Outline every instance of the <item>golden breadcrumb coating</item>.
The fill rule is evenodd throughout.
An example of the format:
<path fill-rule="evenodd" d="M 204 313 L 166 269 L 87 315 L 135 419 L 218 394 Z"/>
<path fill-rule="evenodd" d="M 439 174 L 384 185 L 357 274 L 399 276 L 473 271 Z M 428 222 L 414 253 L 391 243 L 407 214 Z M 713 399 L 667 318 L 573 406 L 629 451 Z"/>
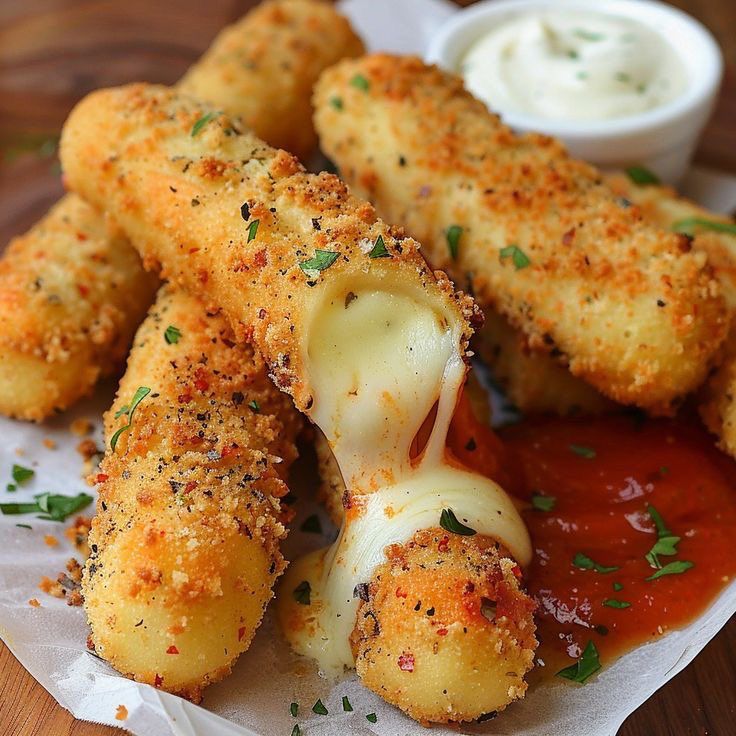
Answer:
<path fill-rule="evenodd" d="M 120 369 L 133 334 L 153 298 L 157 281 L 144 273 L 137 254 L 119 233 L 109 233 L 104 218 L 74 195 L 63 198 L 45 218 L 24 235 L 14 240 L 0 260 L 0 414 L 38 421 L 69 406 L 92 389 L 99 376 Z M 311 93 L 319 72 L 342 57 L 361 53 L 363 47 L 346 20 L 328 4 L 315 0 L 276 0 L 259 6 L 219 34 L 201 60 L 190 69 L 178 86 L 224 110 L 244 116 L 246 123 L 272 144 L 289 148 L 302 157 L 311 153 L 317 140 L 312 121 Z"/>
<path fill-rule="evenodd" d="M 60 151 L 69 187 L 100 207 L 104 207 L 121 226 L 149 265 L 162 264 L 165 277 L 197 294 L 227 315 L 240 338 L 250 339 L 267 360 L 270 374 L 278 386 L 293 396 L 298 409 L 309 411 L 314 401 L 307 365 L 307 327 L 317 308 L 338 284 L 366 282 L 380 286 L 388 277 L 415 291 L 419 298 L 433 300 L 452 311 L 462 329 L 461 348 L 465 346 L 472 330 L 467 321 L 477 315 L 472 300 L 455 293 L 444 272 L 432 273 L 420 253 L 418 243 L 378 219 L 371 205 L 350 195 L 345 184 L 332 174 L 308 174 L 292 155 L 270 148 L 226 115 L 210 116 L 211 108 L 164 87 L 138 84 L 93 93 L 79 103 L 65 124 Z M 322 253 L 332 254 L 329 267 L 311 268 L 307 264 Z M 388 257 L 371 258 L 369 252 L 381 237 Z"/>
<path fill-rule="evenodd" d="M 21 419 L 39 421 L 53 413 L 65 409 L 90 391 L 100 376 L 111 373 L 123 363 L 133 334 L 153 297 L 158 280 L 144 271 L 139 257 L 124 237 L 106 224 L 105 219 L 76 195 L 66 195 L 29 232 L 12 240 L 0 261 L 0 413 Z"/>
<path fill-rule="evenodd" d="M 227 110 L 230 114 L 240 116 L 247 127 L 270 144 L 289 151 L 302 158 L 309 155 L 316 146 L 316 135 L 312 122 L 311 92 L 321 71 L 344 57 L 354 57 L 363 53 L 363 44 L 352 30 L 348 21 L 328 3 L 317 0 L 277 0 L 259 5 L 239 21 L 221 31 L 207 52 L 178 84 L 181 91 Z"/>
<path fill-rule="evenodd" d="M 570 158 L 560 143 L 543 135 L 516 136 L 463 88 L 461 80 L 415 59 L 378 54 L 337 64 L 323 74 L 315 92 L 316 124 L 322 147 L 357 193 L 371 198 L 384 218 L 401 223 L 426 246 L 432 264 L 447 268 L 460 284 L 469 283 L 483 308 L 495 308 L 525 334 L 530 347 L 552 353 L 601 392 L 622 403 L 632 403 L 659 414 L 671 413 L 679 398 L 701 384 L 729 327 L 726 307 L 702 253 L 692 250 L 687 237 L 649 226 L 637 211 L 624 205 L 602 181 L 596 168 Z"/>
<path fill-rule="evenodd" d="M 492 542 L 484 537 L 461 537 L 438 528 L 419 532 L 405 545 L 392 545 L 387 552 L 387 561 L 377 567 L 360 604 L 351 642 L 356 659 L 356 669 L 366 685 L 419 721 L 438 722 L 472 720 L 503 708 L 526 693 L 525 674 L 531 669 L 536 648 L 533 601 L 519 588 L 520 567 Z"/>
<path fill-rule="evenodd" d="M 285 566 L 279 547 L 286 515 L 278 500 L 286 494 L 285 475 L 296 454 L 294 442 L 301 420 L 287 398 L 266 377 L 262 360 L 247 346 L 237 345 L 223 317 L 207 313 L 197 300 L 164 286 L 136 336 L 126 372 L 113 405 L 105 417 L 106 455 L 95 478 L 99 485 L 98 512 L 89 537 L 90 555 L 85 568 L 83 590 L 94 650 L 118 670 L 135 679 L 196 700 L 202 688 L 226 675 L 239 655 L 248 648 L 271 594 L 274 582 Z M 152 389 L 131 415 L 119 413 L 130 403 L 140 386 Z M 115 450 L 110 449 L 113 433 L 130 422 L 130 428 L 119 435 Z"/>

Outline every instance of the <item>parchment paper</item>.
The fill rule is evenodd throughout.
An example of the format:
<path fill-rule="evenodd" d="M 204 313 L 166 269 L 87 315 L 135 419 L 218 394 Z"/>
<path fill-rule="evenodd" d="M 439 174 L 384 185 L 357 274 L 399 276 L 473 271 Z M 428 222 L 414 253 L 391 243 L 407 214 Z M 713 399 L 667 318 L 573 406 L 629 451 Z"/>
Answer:
<path fill-rule="evenodd" d="M 298 721 L 305 736 L 336 736 L 344 733 L 389 736 L 454 736 L 459 733 L 529 736 L 612 736 L 629 714 L 672 677 L 684 668 L 736 611 L 736 582 L 732 583 L 705 614 L 687 628 L 633 651 L 602 671 L 584 687 L 564 682 L 541 685 L 490 723 L 458 729 L 424 729 L 362 687 L 353 675 L 338 683 L 320 679 L 311 662 L 295 657 L 283 642 L 268 615 L 251 648 L 239 661 L 232 675 L 206 691 L 203 707 L 123 678 L 86 651 L 87 628 L 82 610 L 41 592 L 37 587 L 44 574 L 53 577 L 76 552 L 63 535 L 64 525 L 27 516 L 0 516 L 0 636 L 21 662 L 61 705 L 79 718 L 122 727 L 139 736 L 180 736 L 289 735 Z M 100 446 L 100 415 L 112 402 L 114 384 L 101 385 L 95 396 L 64 416 L 39 427 L 0 418 L 0 498 L 6 501 L 30 501 L 33 494 L 47 491 L 71 494 L 89 490 L 81 477 L 83 461 L 75 449 L 80 439 L 67 430 L 75 415 L 95 420 Z M 342 5 L 372 49 L 421 53 L 431 32 L 456 9 L 441 0 L 346 0 Z M 716 210 L 731 211 L 736 204 L 736 178 L 694 169 L 682 188 L 691 196 Z M 294 483 L 301 518 L 316 510 L 308 495 L 315 476 L 307 461 L 297 465 Z M 330 541 L 334 532 L 323 516 L 324 537 L 293 531 L 286 544 L 287 558 Z M 34 467 L 37 475 L 13 494 L 4 492 L 13 462 Z M 310 708 L 319 697 L 329 709 L 329 716 L 313 715 Z M 341 698 L 347 694 L 355 710 L 351 713 L 342 713 Z M 47 547 L 42 538 L 53 533 L 61 542 L 56 548 Z M 115 717 L 118 705 L 127 707 L 128 719 L 119 722 Z M 290 716 L 289 703 L 299 702 L 299 718 Z M 53 451 L 43 444 L 45 437 L 58 443 Z M 369 712 L 378 714 L 375 725 L 364 718 Z M 30 607 L 28 600 L 38 598 L 42 607 Z M 19 522 L 31 524 L 31 530 L 14 526 Z"/>

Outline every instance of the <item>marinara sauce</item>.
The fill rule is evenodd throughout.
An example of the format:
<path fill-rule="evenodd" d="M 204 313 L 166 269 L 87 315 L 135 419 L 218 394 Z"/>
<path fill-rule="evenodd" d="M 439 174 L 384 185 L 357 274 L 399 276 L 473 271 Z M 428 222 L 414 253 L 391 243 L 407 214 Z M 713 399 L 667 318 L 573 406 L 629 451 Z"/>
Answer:
<path fill-rule="evenodd" d="M 527 420 L 502 431 L 501 438 L 505 487 L 530 505 L 522 512 L 532 538 L 535 558 L 526 573 L 529 593 L 536 599 L 540 663 L 549 675 L 576 662 L 590 641 L 594 643 L 603 665 L 636 646 L 687 625 L 705 609 L 736 573 L 736 556 L 733 552 L 736 529 L 736 463 L 715 448 L 713 439 L 693 415 L 671 420 L 643 420 L 638 417 L 618 415 L 582 420 L 550 418 Z M 474 427 L 470 413 L 461 405 L 449 440 L 453 455 L 481 471 L 494 465 L 486 458 L 473 459 L 474 453 L 485 454 L 485 445 L 469 438 L 489 429 Z M 498 453 L 501 445 L 494 443 L 490 452 Z"/>

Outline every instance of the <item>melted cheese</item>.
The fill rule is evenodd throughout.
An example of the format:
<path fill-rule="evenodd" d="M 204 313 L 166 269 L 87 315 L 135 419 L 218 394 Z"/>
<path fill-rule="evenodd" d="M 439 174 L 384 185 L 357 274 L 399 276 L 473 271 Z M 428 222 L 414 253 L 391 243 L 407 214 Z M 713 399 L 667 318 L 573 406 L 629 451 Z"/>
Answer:
<path fill-rule="evenodd" d="M 512 501 L 495 483 L 479 475 L 450 465 L 446 460 L 445 440 L 466 371 L 460 348 L 462 325 L 457 314 L 440 314 L 424 292 L 410 290 L 406 285 L 372 281 L 367 274 L 364 283 L 326 291 L 305 347 L 315 399 L 311 414 L 328 439 L 354 501 L 335 544 L 298 560 L 287 570 L 278 604 L 288 637 L 296 651 L 315 658 L 324 674 L 337 674 L 354 663 L 349 641 L 359 600 L 353 596 L 356 584 L 369 582 L 388 545 L 408 542 L 417 531 L 438 526 L 442 509 L 451 508 L 461 521 L 482 534 L 500 541 L 523 566 L 531 561 L 531 546 L 527 531 Z M 410 461 L 410 444 L 436 402 L 437 412 L 430 437 L 419 461 Z M 300 604 L 290 592 L 303 581 L 310 582 L 311 605 Z"/>

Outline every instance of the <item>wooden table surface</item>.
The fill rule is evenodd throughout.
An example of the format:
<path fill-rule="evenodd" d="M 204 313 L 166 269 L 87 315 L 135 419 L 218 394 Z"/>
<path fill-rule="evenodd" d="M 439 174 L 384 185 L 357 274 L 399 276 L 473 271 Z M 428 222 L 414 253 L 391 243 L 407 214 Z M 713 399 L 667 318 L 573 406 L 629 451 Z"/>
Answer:
<path fill-rule="evenodd" d="M 44 155 L 44 142 L 55 136 L 72 105 L 91 89 L 142 79 L 172 84 L 202 52 L 220 27 L 243 14 L 257 0 L 0 0 L 0 146 L 8 154 L 0 166 L 0 247 L 13 235 L 25 231 L 62 193 L 54 157 Z M 652 697 L 626 721 L 618 736 L 727 736 L 736 733 L 736 620 L 732 620 L 688 668 Z M 0 736 L 101 736 L 121 731 L 74 720 L 16 661 L 0 642 Z M 716 35 L 726 55 L 727 71 L 719 104 L 698 151 L 698 162 L 736 172 L 736 0 L 675 0 L 675 4 L 701 19 Z M 36 151 L 36 155 L 15 155 L 23 148 Z"/>

